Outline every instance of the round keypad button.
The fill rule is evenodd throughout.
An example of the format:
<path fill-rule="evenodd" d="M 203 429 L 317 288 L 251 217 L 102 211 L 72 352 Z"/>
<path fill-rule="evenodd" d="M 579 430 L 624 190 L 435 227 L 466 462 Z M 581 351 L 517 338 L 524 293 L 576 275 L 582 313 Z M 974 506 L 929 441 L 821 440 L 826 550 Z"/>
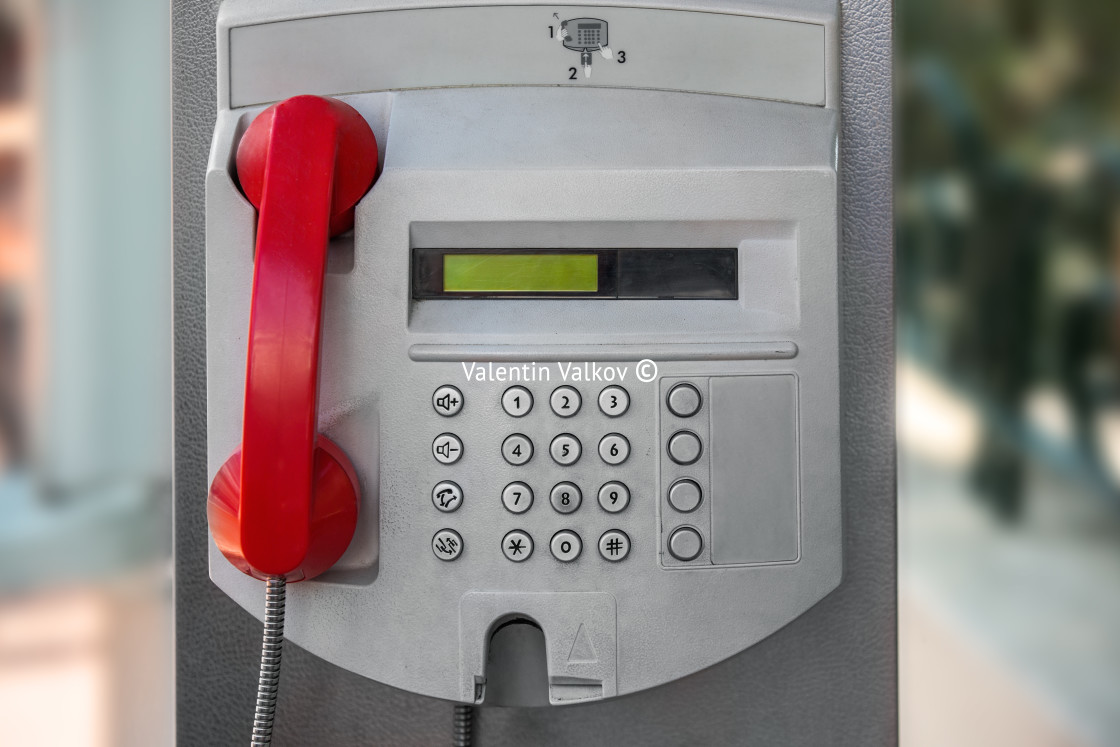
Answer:
<path fill-rule="evenodd" d="M 578 486 L 570 482 L 560 482 L 553 487 L 550 493 L 550 502 L 553 508 L 558 512 L 564 514 L 569 514 L 574 512 L 580 507 L 582 500 L 582 495 Z"/>
<path fill-rule="evenodd" d="M 529 534 L 521 530 L 512 530 L 505 535 L 502 541 L 502 551 L 506 558 L 514 562 L 522 562 L 530 557 L 534 548 L 533 540 Z"/>
<path fill-rule="evenodd" d="M 703 546 L 703 539 L 699 532 L 693 527 L 686 526 L 675 529 L 670 536 L 668 543 L 668 548 L 671 555 L 679 561 L 690 561 L 696 559 L 701 553 Z"/>
<path fill-rule="evenodd" d="M 460 412 L 463 406 L 463 397 L 461 392 L 458 388 L 448 385 L 444 385 L 436 389 L 432 397 L 433 406 L 437 413 L 443 416 L 448 417 L 454 416 Z"/>
<path fill-rule="evenodd" d="M 570 434 L 560 434 L 553 439 L 550 445 L 550 454 L 555 462 L 563 466 L 568 466 L 573 464 L 578 461 L 582 453 L 582 444 L 576 437 Z"/>
<path fill-rule="evenodd" d="M 441 464 L 452 464 L 458 461 L 461 457 L 463 453 L 463 445 L 460 439 L 456 435 L 448 433 L 438 435 L 433 442 L 432 449 L 433 455 Z"/>
<path fill-rule="evenodd" d="M 598 447 L 598 451 L 601 458 L 605 463 L 612 465 L 617 465 L 625 462 L 629 455 L 630 451 L 630 445 L 627 439 L 620 434 L 614 433 L 604 436 L 600 441 Z"/>
<path fill-rule="evenodd" d="M 695 387 L 687 383 L 680 383 L 671 388 L 667 396 L 666 403 L 668 408 L 673 414 L 683 418 L 691 417 L 700 410 L 702 403 L 701 395 Z"/>
<path fill-rule="evenodd" d="M 524 465 L 532 459 L 534 448 L 532 443 L 529 438 L 521 434 L 514 434 L 509 436 L 503 441 L 502 448 L 502 454 L 504 459 L 510 464 L 516 466 Z"/>
<path fill-rule="evenodd" d="M 678 464 L 687 465 L 695 463 L 700 457 L 702 450 L 701 441 L 697 435 L 689 431 L 678 431 L 672 435 L 667 443 L 667 452 L 671 459 Z"/>
<path fill-rule="evenodd" d="M 628 535 L 619 530 L 609 530 L 600 537 L 598 544 L 599 552 L 604 559 L 613 562 L 621 561 L 628 555 L 631 545 Z"/>
<path fill-rule="evenodd" d="M 556 415 L 566 418 L 576 415 L 581 408 L 582 400 L 579 391 L 572 387 L 568 386 L 562 386 L 555 389 L 550 396 L 550 407 Z"/>
<path fill-rule="evenodd" d="M 625 413 L 628 409 L 630 402 L 630 398 L 628 392 L 623 387 L 617 386 L 608 386 L 601 391 L 598 397 L 598 404 L 601 411 L 606 415 L 610 417 L 618 417 Z"/>
<path fill-rule="evenodd" d="M 668 502 L 675 510 L 686 513 L 693 511 L 698 508 L 702 500 L 702 490 L 696 482 L 690 479 L 682 479 L 675 482 L 668 491 Z"/>
<path fill-rule="evenodd" d="M 598 502 L 602 509 L 611 513 L 618 513 L 626 509 L 630 501 L 630 492 L 627 486 L 621 482 L 611 481 L 603 485 L 598 492 Z"/>
<path fill-rule="evenodd" d="M 582 542 L 578 534 L 569 530 L 562 530 L 554 534 L 550 542 L 550 548 L 551 552 L 556 559 L 562 562 L 570 562 L 575 560 L 580 554 L 582 550 Z"/>
<path fill-rule="evenodd" d="M 533 396 L 529 390 L 520 386 L 512 386 L 505 390 L 502 396 L 501 402 L 504 410 L 507 414 L 513 417 L 522 417 L 531 411 L 534 403 Z"/>
<path fill-rule="evenodd" d="M 520 514 L 529 510 L 532 506 L 534 499 L 534 495 L 532 489 L 526 484 L 522 482 L 513 482 L 506 486 L 503 490 L 501 498 L 504 506 L 507 510 L 515 514 Z"/>
<path fill-rule="evenodd" d="M 452 512 L 459 508 L 463 500 L 463 493 L 459 485 L 450 481 L 442 481 L 435 485 L 432 492 L 432 500 L 435 507 L 442 512 Z"/>
<path fill-rule="evenodd" d="M 456 531 L 449 529 L 441 529 L 433 536 L 432 545 L 433 552 L 437 558 L 446 561 L 450 561 L 454 560 L 460 556 L 463 550 L 463 542 L 461 536 Z"/>

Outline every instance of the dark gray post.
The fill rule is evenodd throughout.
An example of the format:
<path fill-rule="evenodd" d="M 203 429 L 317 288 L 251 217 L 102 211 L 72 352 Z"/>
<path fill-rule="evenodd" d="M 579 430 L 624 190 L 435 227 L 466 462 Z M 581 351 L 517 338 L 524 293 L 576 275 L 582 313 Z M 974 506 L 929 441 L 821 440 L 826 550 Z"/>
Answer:
<path fill-rule="evenodd" d="M 781 631 L 734 658 L 668 686 L 600 704 L 572 708 L 482 709 L 477 717 L 476 743 L 490 745 L 883 745 L 897 742 L 894 382 L 892 223 L 891 93 L 892 17 L 890 0 L 842 0 L 842 407 L 844 534 L 844 581 L 834 593 Z M 205 319 L 203 179 L 215 115 L 215 0 L 172 0 L 174 113 L 175 535 L 178 741 L 182 746 L 247 744 L 254 700 L 261 626 L 213 585 L 207 577 Z M 277 745 L 437 745 L 451 742 L 452 705 L 392 689 L 332 666 L 289 644 L 286 649 L 275 736 Z"/>

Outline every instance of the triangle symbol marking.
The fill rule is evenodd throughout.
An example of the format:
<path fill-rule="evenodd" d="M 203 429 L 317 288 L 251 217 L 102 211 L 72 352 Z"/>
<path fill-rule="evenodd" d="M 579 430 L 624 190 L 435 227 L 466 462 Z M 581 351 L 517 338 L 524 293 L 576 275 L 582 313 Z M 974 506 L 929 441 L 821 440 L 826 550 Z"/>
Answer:
<path fill-rule="evenodd" d="M 568 658 L 568 663 L 593 663 L 597 662 L 597 654 L 589 636 L 585 629 L 584 625 L 580 624 L 573 641 Z"/>

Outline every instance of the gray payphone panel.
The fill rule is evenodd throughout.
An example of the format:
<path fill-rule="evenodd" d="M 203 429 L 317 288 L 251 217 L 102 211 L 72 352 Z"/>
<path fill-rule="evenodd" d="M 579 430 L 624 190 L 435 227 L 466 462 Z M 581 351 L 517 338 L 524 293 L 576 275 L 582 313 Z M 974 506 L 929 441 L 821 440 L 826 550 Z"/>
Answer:
<path fill-rule="evenodd" d="M 545 633 L 550 701 L 568 704 L 638 691 L 697 671 L 756 643 L 808 609 L 841 582 L 839 457 L 836 7 L 826 2 L 791 3 L 789 8 L 475 5 L 401 8 L 378 2 L 230 2 L 219 15 L 219 109 L 207 180 L 207 292 L 208 450 L 211 479 L 239 442 L 255 211 L 237 189 L 231 158 L 248 123 L 270 102 L 302 92 L 341 97 L 366 116 L 384 149 L 383 174 L 357 209 L 354 233 L 332 243 L 324 304 L 319 428 L 351 456 L 362 486 L 358 534 L 338 565 L 323 577 L 289 587 L 288 638 L 341 667 L 406 690 L 463 702 L 486 702 L 486 650 L 493 630 L 511 619 L 529 619 Z M 211 546 L 211 578 L 243 606 L 260 615 L 260 583 L 237 572 Z M 579 71 L 584 53 L 595 57 L 590 77 Z"/>

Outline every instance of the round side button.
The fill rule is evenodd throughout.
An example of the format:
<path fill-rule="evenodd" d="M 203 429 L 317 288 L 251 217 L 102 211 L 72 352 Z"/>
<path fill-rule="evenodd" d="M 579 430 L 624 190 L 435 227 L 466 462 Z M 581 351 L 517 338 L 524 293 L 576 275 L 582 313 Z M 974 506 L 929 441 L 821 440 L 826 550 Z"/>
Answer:
<path fill-rule="evenodd" d="M 556 415 L 566 418 L 576 415 L 581 408 L 582 400 L 579 391 L 572 387 L 568 386 L 562 386 L 555 389 L 550 396 L 550 407 Z"/>
<path fill-rule="evenodd" d="M 678 464 L 687 465 L 695 463 L 700 457 L 702 450 L 702 445 L 698 436 L 690 431 L 678 431 L 671 436 L 667 444 L 667 452 L 671 459 Z"/>
<path fill-rule="evenodd" d="M 702 500 L 702 490 L 696 482 L 690 479 L 682 479 L 675 482 L 668 491 L 668 502 L 675 510 L 685 513 L 693 511 L 698 508 Z"/>
<path fill-rule="evenodd" d="M 432 500 L 435 507 L 442 512 L 452 512 L 459 508 L 463 500 L 463 493 L 461 488 L 456 483 L 449 481 L 442 481 L 435 485 L 432 492 Z"/>
<path fill-rule="evenodd" d="M 502 448 L 502 454 L 504 459 L 510 464 L 516 466 L 524 465 L 532 458 L 534 449 L 531 440 L 527 437 L 521 434 L 514 434 L 509 436 L 503 441 Z"/>
<path fill-rule="evenodd" d="M 446 417 L 450 417 L 459 413 L 463 406 L 463 396 L 460 390 L 454 386 L 444 385 L 435 390 L 432 400 L 435 411 L 439 414 Z"/>
<path fill-rule="evenodd" d="M 703 546 L 703 540 L 699 532 L 692 527 L 686 526 L 675 529 L 668 540 L 668 548 L 671 555 L 679 561 L 690 561 L 696 559 L 701 553 Z"/>
<path fill-rule="evenodd" d="M 550 542 L 550 548 L 551 552 L 556 559 L 562 562 L 570 562 L 578 558 L 582 550 L 582 542 L 578 534 L 569 530 L 562 530 L 554 534 Z"/>
<path fill-rule="evenodd" d="M 612 465 L 617 465 L 625 462 L 629 455 L 630 451 L 630 445 L 627 439 L 620 434 L 614 433 L 604 436 L 600 441 L 598 447 L 598 451 L 601 458 L 605 463 Z"/>
<path fill-rule="evenodd" d="M 570 434 L 560 434 L 553 439 L 550 445 L 550 455 L 557 464 L 564 466 L 568 466 L 573 464 L 579 460 L 582 452 L 582 446 L 580 441 L 574 436 Z"/>
<path fill-rule="evenodd" d="M 501 402 L 504 410 L 507 414 L 513 417 L 522 417 L 531 411 L 534 403 L 533 396 L 529 390 L 520 386 L 512 386 L 505 390 L 502 396 Z"/>
<path fill-rule="evenodd" d="M 598 544 L 599 551 L 602 557 L 607 560 L 613 562 L 621 561 L 628 555 L 631 545 L 629 537 L 623 532 L 619 530 L 609 530 L 600 537 Z"/>
<path fill-rule="evenodd" d="M 513 562 L 522 562 L 532 555 L 534 547 L 533 540 L 529 534 L 521 530 L 512 530 L 505 535 L 502 541 L 502 549 L 503 553 L 507 559 Z"/>
<path fill-rule="evenodd" d="M 598 492 L 598 502 L 602 509 L 611 513 L 618 513 L 626 509 L 630 501 L 630 491 L 626 485 L 617 481 L 611 481 L 603 485 Z"/>
<path fill-rule="evenodd" d="M 463 550 L 463 542 L 461 536 L 456 531 L 449 529 L 441 529 L 433 536 L 432 545 L 433 551 L 437 558 L 446 561 L 450 561 L 454 560 L 460 556 Z"/>
<path fill-rule="evenodd" d="M 463 445 L 460 439 L 456 435 L 448 433 L 438 435 L 433 442 L 432 449 L 433 455 L 441 464 L 452 464 L 456 462 L 461 458 L 463 451 Z"/>
<path fill-rule="evenodd" d="M 529 510 L 532 506 L 534 499 L 534 495 L 532 489 L 526 484 L 522 482 L 513 482 L 506 486 L 503 490 L 501 498 L 504 506 L 507 510 L 515 514 L 520 514 Z"/>
<path fill-rule="evenodd" d="M 695 387 L 687 383 L 679 383 L 670 390 L 666 399 L 666 404 L 671 412 L 679 417 L 686 418 L 694 415 L 701 409 L 702 399 L 700 393 Z"/>
<path fill-rule="evenodd" d="M 608 386 L 601 391 L 598 397 L 598 404 L 601 411 L 606 415 L 610 417 L 619 417 L 627 411 L 630 403 L 630 398 L 628 392 L 623 387 L 617 386 Z"/>
<path fill-rule="evenodd" d="M 553 487 L 550 493 L 550 502 L 553 508 L 558 512 L 564 514 L 569 514 L 578 510 L 582 502 L 582 495 L 579 487 L 570 482 L 560 482 Z"/>

